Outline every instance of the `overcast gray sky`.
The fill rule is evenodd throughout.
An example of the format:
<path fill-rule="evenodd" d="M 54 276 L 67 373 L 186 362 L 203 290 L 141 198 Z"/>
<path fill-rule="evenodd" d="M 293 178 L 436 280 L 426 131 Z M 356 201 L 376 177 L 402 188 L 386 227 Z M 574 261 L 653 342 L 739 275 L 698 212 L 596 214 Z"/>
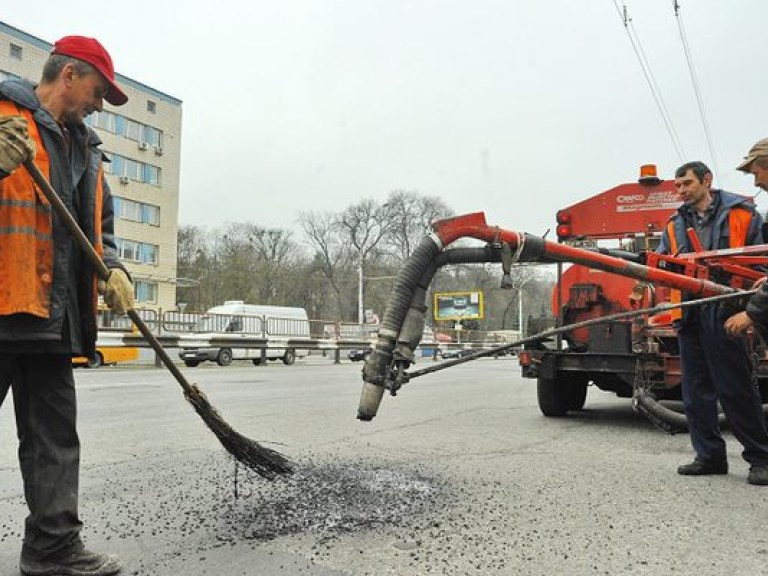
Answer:
<path fill-rule="evenodd" d="M 95 35 L 109 48 L 118 72 L 184 100 L 180 222 L 205 225 L 248 220 L 267 226 L 295 228 L 299 210 L 339 210 L 364 197 L 383 199 L 395 188 L 440 196 L 459 213 L 485 210 L 489 223 L 538 234 L 553 226 L 555 211 L 615 185 L 636 179 L 640 164 L 656 162 L 663 177 L 669 177 L 680 162 L 651 96 L 613 0 L 268 0 L 206 2 L 137 0 L 127 3 L 70 0 L 53 9 L 50 1 L 28 0 L 4 11 L 3 21 L 51 42 L 66 34 Z M 764 67 L 768 4 L 765 0 L 679 0 L 715 146 L 721 187 L 754 194 L 751 180 L 733 169 L 755 140 L 768 136 L 765 106 L 768 82 Z M 625 0 L 688 159 L 711 161 L 688 72 L 671 0 Z M 757 203 L 764 209 L 768 203 L 763 193 Z"/>

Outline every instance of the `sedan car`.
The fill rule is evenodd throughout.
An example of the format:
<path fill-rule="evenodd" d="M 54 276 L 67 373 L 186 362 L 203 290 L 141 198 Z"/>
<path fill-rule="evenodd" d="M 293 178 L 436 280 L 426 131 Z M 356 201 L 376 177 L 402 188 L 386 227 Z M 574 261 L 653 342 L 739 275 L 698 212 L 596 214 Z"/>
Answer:
<path fill-rule="evenodd" d="M 361 348 L 359 349 L 355 349 L 349 350 L 348 355 L 349 359 L 354 362 L 359 361 L 363 361 L 371 353 L 372 349 L 370 348 Z"/>
<path fill-rule="evenodd" d="M 460 358 L 472 354 L 477 350 L 469 349 L 449 349 L 451 350 L 446 350 L 442 352 L 442 359 Z"/>

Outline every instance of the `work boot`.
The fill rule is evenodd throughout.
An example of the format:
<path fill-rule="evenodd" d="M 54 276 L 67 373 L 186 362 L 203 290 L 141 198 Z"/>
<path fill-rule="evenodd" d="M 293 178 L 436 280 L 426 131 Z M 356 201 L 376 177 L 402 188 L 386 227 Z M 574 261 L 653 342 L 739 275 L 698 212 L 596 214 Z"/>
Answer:
<path fill-rule="evenodd" d="M 728 473 L 728 465 L 727 460 L 706 461 L 696 458 L 692 463 L 679 466 L 676 472 L 681 475 L 693 476 L 710 475 L 723 475 Z"/>
<path fill-rule="evenodd" d="M 26 576 L 111 576 L 118 573 L 122 567 L 116 556 L 96 553 L 86 550 L 81 542 L 77 542 L 76 544 L 50 556 L 38 557 L 26 548 L 22 548 L 19 566 L 21 573 Z"/>
<path fill-rule="evenodd" d="M 751 484 L 756 485 L 768 485 L 768 465 L 752 465 L 749 472 L 747 481 Z"/>

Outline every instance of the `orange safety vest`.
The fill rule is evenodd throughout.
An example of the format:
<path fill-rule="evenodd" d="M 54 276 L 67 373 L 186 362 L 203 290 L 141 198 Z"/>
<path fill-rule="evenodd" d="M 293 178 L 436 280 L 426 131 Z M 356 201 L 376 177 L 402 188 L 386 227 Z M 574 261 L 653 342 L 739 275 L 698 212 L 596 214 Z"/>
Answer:
<path fill-rule="evenodd" d="M 752 213 L 744 208 L 735 207 L 730 209 L 728 221 L 730 234 L 729 241 L 729 248 L 745 247 L 748 232 L 752 217 Z M 667 233 L 670 243 L 670 253 L 674 255 L 678 253 L 678 244 L 675 227 L 675 220 L 670 220 L 667 225 Z M 673 304 L 682 302 L 682 292 L 673 288 L 670 292 L 670 300 Z M 676 308 L 671 311 L 672 320 L 678 320 L 682 318 L 682 308 Z"/>
<path fill-rule="evenodd" d="M 19 167 L 7 177 L 0 181 L 0 315 L 26 313 L 45 318 L 49 317 L 50 296 L 53 279 L 53 247 L 51 206 L 41 194 L 36 193 L 36 188 L 30 175 L 23 167 Z M 27 120 L 29 136 L 36 143 L 37 151 L 34 162 L 45 176 L 49 177 L 49 159 L 31 112 L 20 108 L 10 101 L 2 100 L 0 104 L 0 115 L 7 116 L 12 115 L 21 116 Z"/>
<path fill-rule="evenodd" d="M 50 298 L 53 281 L 54 250 L 52 228 L 52 208 L 43 194 L 37 188 L 28 172 L 21 166 L 0 182 L 0 315 L 25 313 L 44 318 L 50 318 Z M 16 115 L 26 119 L 29 135 L 36 145 L 35 164 L 45 177 L 49 179 L 50 161 L 31 111 L 17 106 L 9 100 L 0 100 L 0 116 Z M 97 176 L 95 193 L 94 246 L 99 255 L 103 254 L 102 233 L 102 193 L 103 169 L 100 164 Z M 93 306 L 95 311 L 98 300 L 96 289 L 97 278 L 94 274 Z"/>

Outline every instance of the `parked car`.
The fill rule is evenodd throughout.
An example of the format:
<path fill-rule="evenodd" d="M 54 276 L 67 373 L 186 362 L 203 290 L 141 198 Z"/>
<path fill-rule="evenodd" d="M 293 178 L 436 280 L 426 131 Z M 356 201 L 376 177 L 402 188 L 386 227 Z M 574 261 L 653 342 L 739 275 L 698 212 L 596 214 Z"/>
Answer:
<path fill-rule="evenodd" d="M 459 358 L 470 355 L 477 351 L 472 349 L 450 349 L 442 352 L 442 358 L 444 359 Z"/>
<path fill-rule="evenodd" d="M 365 360 L 367 356 L 371 353 L 372 349 L 370 348 L 361 348 L 359 349 L 355 349 L 349 350 L 348 354 L 348 358 L 353 362 Z"/>

